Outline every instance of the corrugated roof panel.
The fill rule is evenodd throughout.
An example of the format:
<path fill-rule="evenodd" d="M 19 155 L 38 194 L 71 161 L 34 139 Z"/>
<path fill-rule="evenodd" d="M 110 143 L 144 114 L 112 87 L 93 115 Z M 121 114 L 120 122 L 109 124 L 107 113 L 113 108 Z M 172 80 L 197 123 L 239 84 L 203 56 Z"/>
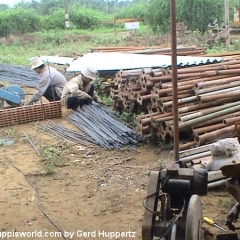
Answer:
<path fill-rule="evenodd" d="M 74 58 L 67 57 L 51 56 L 40 56 L 40 57 L 42 60 L 43 61 L 46 63 L 53 63 L 61 65 L 66 65 L 66 64 L 70 65 L 73 62 Z M 32 61 L 35 58 L 37 57 L 33 57 L 28 60 Z"/>
<path fill-rule="evenodd" d="M 118 53 L 103 53 L 95 52 L 93 53 L 89 53 L 85 55 L 77 60 L 73 61 L 67 69 L 68 72 L 76 72 L 80 71 L 80 65 L 86 64 L 90 65 L 96 69 L 96 70 L 101 71 L 126 70 L 144 68 L 154 68 L 167 67 L 171 66 L 171 55 L 152 55 L 140 54 Z M 219 62 L 224 59 L 220 57 L 210 57 L 188 56 L 177 56 L 177 66 L 187 66 L 204 64 L 216 62 Z"/>

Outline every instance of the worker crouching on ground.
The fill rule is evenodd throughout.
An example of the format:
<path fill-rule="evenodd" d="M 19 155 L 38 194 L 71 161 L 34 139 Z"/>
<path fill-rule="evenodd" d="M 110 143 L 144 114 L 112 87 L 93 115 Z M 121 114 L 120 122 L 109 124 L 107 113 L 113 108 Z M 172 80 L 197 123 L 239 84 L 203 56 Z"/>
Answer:
<path fill-rule="evenodd" d="M 54 68 L 50 66 L 45 66 L 44 62 L 39 58 L 34 58 L 32 62 L 31 70 L 32 69 L 33 70 L 40 75 L 40 79 L 38 85 L 37 90 L 33 95 L 31 99 L 28 104 L 32 104 L 35 102 L 39 101 L 42 96 L 43 96 L 50 102 L 55 101 L 59 101 L 61 97 L 62 91 L 64 86 L 67 82 L 66 78 L 58 71 Z"/>
<path fill-rule="evenodd" d="M 62 105 L 66 107 L 68 109 L 77 110 L 78 107 L 82 107 L 85 104 L 91 104 L 93 100 L 99 104 L 103 104 L 103 103 L 100 98 L 95 91 L 95 88 L 93 82 L 92 84 L 92 80 L 96 78 L 97 71 L 91 67 L 87 66 L 82 66 L 81 69 L 81 73 L 80 75 L 73 78 L 69 81 L 66 84 L 63 89 L 62 95 L 61 98 Z"/>

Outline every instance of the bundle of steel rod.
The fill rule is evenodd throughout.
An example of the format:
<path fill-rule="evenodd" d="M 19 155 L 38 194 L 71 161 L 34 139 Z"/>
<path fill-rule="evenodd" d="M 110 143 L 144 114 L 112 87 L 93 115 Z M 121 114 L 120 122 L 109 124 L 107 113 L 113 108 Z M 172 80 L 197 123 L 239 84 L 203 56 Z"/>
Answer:
<path fill-rule="evenodd" d="M 78 131 L 73 130 L 66 127 L 58 123 L 54 123 L 49 120 L 48 120 L 46 124 L 43 125 L 43 124 L 38 127 L 40 131 L 44 132 L 48 132 L 52 136 L 54 135 L 66 141 L 68 141 L 78 143 L 84 146 L 88 146 L 92 144 L 96 144 L 96 142 L 90 137 L 89 136 Z"/>
<path fill-rule="evenodd" d="M 0 64 L 0 80 L 6 81 L 10 83 L 14 83 L 20 86 L 35 87 L 37 86 L 39 79 L 39 75 L 32 70 L 31 71 L 30 67 L 19 66 L 7 64 Z"/>
<path fill-rule="evenodd" d="M 141 54 L 155 54 L 170 55 L 171 53 L 171 48 L 164 46 L 141 47 L 140 47 L 131 46 L 129 47 L 92 47 L 90 48 L 90 52 L 123 52 Z M 205 54 L 205 48 L 201 48 L 194 46 L 182 47 L 178 46 L 180 47 L 177 47 L 177 53 L 179 56 L 194 55 L 198 55 Z"/>
<path fill-rule="evenodd" d="M 61 102 L 59 101 L 55 101 L 53 102 L 24 106 L 0 110 L 0 127 L 12 126 L 13 125 L 31 122 L 42 120 L 57 118 L 62 118 L 62 113 Z"/>
<path fill-rule="evenodd" d="M 240 59 L 233 59 L 223 62 L 191 67 L 178 68 L 178 97 L 179 119 L 179 129 L 182 136 L 186 137 L 188 143 L 183 145 L 180 149 L 188 148 L 191 146 L 198 146 L 227 137 L 231 136 L 232 127 L 234 123 L 240 119 Z M 146 69 L 137 72 L 119 71 L 115 77 L 115 88 L 112 88 L 110 96 L 117 104 L 122 103 L 122 107 L 126 110 L 138 110 L 136 118 L 137 132 L 143 135 L 153 133 L 165 139 L 169 137 L 173 137 L 173 123 L 172 108 L 173 104 L 172 87 L 171 78 L 172 80 L 171 70 L 167 69 Z M 139 115 L 142 111 L 145 115 Z"/>
<path fill-rule="evenodd" d="M 107 108 L 97 104 L 93 103 L 92 105 L 84 105 L 81 109 L 77 111 L 73 111 L 67 118 L 68 120 L 83 132 L 89 136 L 99 145 L 107 149 L 122 149 L 126 146 L 135 149 L 137 144 L 143 141 L 143 138 L 132 130 L 119 121 L 112 111 Z"/>

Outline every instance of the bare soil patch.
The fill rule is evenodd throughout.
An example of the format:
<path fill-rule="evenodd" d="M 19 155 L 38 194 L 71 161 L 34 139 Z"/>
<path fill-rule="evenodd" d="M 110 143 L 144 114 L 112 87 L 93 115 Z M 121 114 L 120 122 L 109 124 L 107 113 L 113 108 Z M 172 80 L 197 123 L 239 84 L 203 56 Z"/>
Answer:
<path fill-rule="evenodd" d="M 135 239 L 141 239 L 141 227 L 144 210 L 142 199 L 146 196 L 148 184 L 148 175 L 150 170 L 159 170 L 158 158 L 164 160 L 163 165 L 172 164 L 172 158 L 169 151 L 164 151 L 159 147 L 148 145 L 138 147 L 136 151 L 108 151 L 98 147 L 85 147 L 78 145 L 68 144 L 57 138 L 35 130 L 36 123 L 30 123 L 1 129 L 1 138 L 14 140 L 14 144 L 7 146 L 0 146 L 0 162 L 1 200 L 0 208 L 1 216 L 1 231 L 25 231 L 30 232 L 37 231 L 54 232 L 59 231 L 40 210 L 41 208 L 53 222 L 63 230 L 76 233 L 73 239 L 94 239 L 87 237 L 77 238 L 77 231 L 88 231 L 101 230 L 113 232 L 126 232 L 131 231 L 136 233 Z M 202 199 L 204 214 L 210 217 L 223 226 L 225 222 L 226 215 L 233 201 L 226 193 L 223 188 L 215 192 L 211 192 Z M 209 230 L 206 239 L 214 239 L 214 235 L 221 231 L 204 223 L 203 227 Z M 32 138 L 42 156 L 37 154 L 25 137 L 23 132 Z M 58 150 L 58 158 L 54 158 L 46 149 Z M 55 120 L 69 127 L 73 127 L 65 119 Z M 47 165 L 50 158 L 54 163 L 54 167 Z M 26 239 L 43 239 L 34 237 Z M 53 174 L 46 174 L 49 170 Z M 134 239 L 128 237 L 120 239 Z M 99 237 L 96 239 L 107 239 Z M 37 188 L 35 190 L 31 185 Z"/>

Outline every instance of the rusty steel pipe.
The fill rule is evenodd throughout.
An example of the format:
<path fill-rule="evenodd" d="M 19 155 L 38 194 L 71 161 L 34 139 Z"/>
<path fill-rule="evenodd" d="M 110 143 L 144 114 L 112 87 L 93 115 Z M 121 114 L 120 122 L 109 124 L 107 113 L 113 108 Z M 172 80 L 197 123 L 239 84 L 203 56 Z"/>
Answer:
<path fill-rule="evenodd" d="M 210 151 L 210 148 L 211 144 L 207 144 L 209 145 L 206 145 L 199 147 L 192 148 L 184 151 L 182 151 L 179 153 L 180 157 L 180 160 L 183 156 L 184 157 L 192 155 L 199 153 Z"/>
<path fill-rule="evenodd" d="M 227 118 L 223 120 L 223 124 L 226 126 L 233 125 L 238 121 L 240 121 L 240 116 L 235 116 L 237 117 Z"/>
<path fill-rule="evenodd" d="M 179 119 L 179 121 L 183 122 L 191 120 L 195 118 L 197 118 L 201 116 L 202 116 L 215 112 L 226 109 L 227 108 L 229 108 L 229 105 L 227 104 L 224 105 L 215 107 L 207 108 L 209 109 L 200 110 L 196 112 L 188 114 L 184 116 L 181 116 Z M 231 105 L 232 106 L 238 105 L 238 103 L 234 104 L 233 102 Z"/>
<path fill-rule="evenodd" d="M 221 110 L 217 112 L 203 116 L 181 123 L 179 123 L 179 129 L 184 130 L 190 127 L 193 127 L 199 123 L 204 122 L 204 121 L 212 119 L 223 115 L 232 113 L 240 110 L 240 103 L 239 101 L 232 104 L 228 104 L 229 106 L 229 108 L 227 109 Z M 236 104 L 236 103 L 238 103 L 237 107 Z"/>
<path fill-rule="evenodd" d="M 226 89 L 218 90 L 208 93 L 201 94 L 198 96 L 207 96 L 219 94 L 226 93 L 234 91 L 240 90 L 240 86 L 236 86 L 234 87 L 230 87 Z"/>
<path fill-rule="evenodd" d="M 216 84 L 217 85 L 229 83 L 231 83 L 235 81 L 239 81 L 240 80 L 240 76 L 235 76 L 233 77 L 229 77 L 227 78 L 225 77 L 221 79 L 215 79 L 216 81 L 199 82 L 195 82 L 194 85 L 194 89 L 199 89 L 211 86 Z"/>
<path fill-rule="evenodd" d="M 144 79 L 144 81 L 145 83 L 150 82 L 154 83 L 162 81 L 160 79 L 160 77 L 154 77 L 147 75 L 149 76 L 145 76 Z"/>
<path fill-rule="evenodd" d="M 219 117 L 214 118 L 201 123 L 195 125 L 194 127 L 197 128 L 202 127 L 213 124 L 222 123 L 225 118 L 229 118 L 233 117 L 240 116 L 240 112 L 236 111 L 238 112 L 234 112 L 230 114 L 226 114 Z"/>
<path fill-rule="evenodd" d="M 133 99 L 137 99 L 138 94 L 142 95 L 150 93 L 148 91 L 142 90 L 140 91 L 136 91 L 135 93 L 135 91 L 131 93 L 131 98 Z"/>
<path fill-rule="evenodd" d="M 194 68 L 196 69 L 190 68 L 188 68 L 178 69 L 178 74 L 183 73 L 191 73 L 207 71 L 217 70 L 221 70 L 236 69 L 240 68 L 240 64 L 224 64 L 216 66 L 215 67 L 213 63 L 212 65 L 208 65 L 204 67 L 203 66 L 200 70 L 200 68 Z M 171 75 L 171 72 L 170 73 Z"/>
<path fill-rule="evenodd" d="M 172 88 L 164 88 L 166 89 L 162 89 L 158 90 L 160 89 L 154 91 L 155 95 L 156 94 L 160 97 L 167 94 L 172 93 Z M 191 85 L 186 85 L 178 87 L 178 90 L 179 92 L 185 90 L 191 90 L 191 92 L 193 92 L 192 87 L 193 89 L 193 84 L 189 84 Z"/>
<path fill-rule="evenodd" d="M 153 94 L 146 95 L 142 95 L 138 94 L 137 98 L 137 102 L 141 105 L 143 105 L 143 102 L 146 101 L 151 101 L 151 99 L 153 95 Z"/>
<path fill-rule="evenodd" d="M 237 82 L 233 82 L 226 84 L 222 84 L 217 86 L 205 88 L 203 89 L 198 89 L 194 90 L 195 94 L 195 95 L 199 95 L 207 93 L 214 92 L 219 90 L 226 89 L 233 87 L 240 86 L 240 81 L 235 81 Z"/>
<path fill-rule="evenodd" d="M 162 113 L 157 112 L 155 113 L 151 113 L 143 115 L 139 115 L 135 118 L 138 119 L 142 119 L 149 118 L 149 117 L 161 114 Z"/>
<path fill-rule="evenodd" d="M 150 91 L 152 89 L 153 85 L 147 84 L 142 84 L 141 87 L 142 90 L 145 91 Z"/>
<path fill-rule="evenodd" d="M 178 79 L 182 79 L 192 77 L 202 77 L 216 76 L 221 75 L 236 74 L 240 74 L 240 69 L 232 69 L 228 70 L 216 70 L 201 72 L 181 74 L 178 75 Z M 161 81 L 164 81 L 171 80 L 171 76 L 163 76 L 159 78 L 161 78 Z"/>
<path fill-rule="evenodd" d="M 197 96 L 189 96 L 191 97 L 186 97 L 179 99 L 178 100 L 178 105 L 179 105 L 187 103 L 196 102 L 198 100 Z M 162 102 L 159 102 L 161 108 L 162 107 L 164 109 L 166 109 L 172 106 L 173 105 L 173 101 L 164 102 L 160 101 Z"/>
<path fill-rule="evenodd" d="M 193 142 L 189 142 L 184 144 L 180 144 L 179 148 L 181 152 L 182 151 L 188 149 L 191 147 L 195 146 L 198 144 L 196 142 L 192 141 Z"/>
<path fill-rule="evenodd" d="M 172 114 L 171 116 L 169 116 L 158 118 L 152 118 L 152 122 L 156 124 L 162 122 L 169 121 L 167 120 L 172 120 L 173 118 Z"/>
<path fill-rule="evenodd" d="M 227 126 L 223 123 L 217 123 L 219 124 L 214 124 L 212 125 L 199 128 L 193 128 L 192 130 L 194 135 L 199 135 L 204 133 L 213 131 L 214 130 L 220 129 L 225 127 Z"/>
<path fill-rule="evenodd" d="M 220 79 L 228 77 L 230 77 L 233 75 L 219 75 L 221 76 L 216 76 L 204 77 L 196 78 L 196 77 L 188 79 L 186 78 L 178 80 L 178 87 L 182 86 L 187 85 L 193 84 L 200 81 L 205 82 L 206 80 L 206 82 Z M 171 84 L 167 82 L 168 83 L 164 83 L 160 82 L 160 88 L 163 89 L 167 88 L 171 88 Z"/>
<path fill-rule="evenodd" d="M 198 96 L 198 101 L 202 103 L 203 103 L 216 100 L 226 98 L 230 98 L 239 96 L 239 100 L 240 98 L 240 90 L 236 91 L 226 93 L 218 94 L 203 96 Z"/>
<path fill-rule="evenodd" d="M 195 136 L 194 140 L 196 141 L 199 146 L 204 144 L 219 140 L 224 138 L 231 137 L 232 137 L 232 134 L 233 126 L 230 126 L 217 130 L 204 134 L 200 136 Z"/>
<path fill-rule="evenodd" d="M 195 103 L 194 105 L 184 106 L 180 108 L 179 109 L 179 114 L 183 113 L 190 112 L 198 110 L 203 109 L 210 107 L 212 107 L 224 104 L 225 103 L 231 102 L 235 101 L 239 99 L 238 97 L 229 98 L 221 100 L 212 101 L 210 102 L 204 103 L 198 104 L 200 103 Z"/>

